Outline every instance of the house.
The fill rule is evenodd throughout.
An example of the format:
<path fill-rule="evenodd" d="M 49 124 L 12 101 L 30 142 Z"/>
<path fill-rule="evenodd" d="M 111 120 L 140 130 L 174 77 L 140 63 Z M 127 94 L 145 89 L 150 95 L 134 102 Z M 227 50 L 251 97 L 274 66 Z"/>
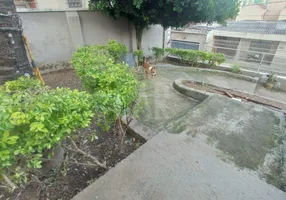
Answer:
<path fill-rule="evenodd" d="M 278 72 L 282 71 L 286 72 L 286 0 L 270 0 L 269 2 L 265 1 L 265 4 L 256 4 L 255 1 L 246 1 L 245 7 L 243 6 L 239 15 L 235 21 L 230 21 L 224 26 L 209 26 L 193 25 L 183 31 L 172 31 L 171 36 L 171 43 L 173 48 L 177 48 L 199 50 L 203 50 L 218 53 L 223 53 L 226 57 L 228 62 L 233 63 L 238 63 L 243 66 L 257 70 L 262 68 L 266 71 L 274 71 Z"/>
<path fill-rule="evenodd" d="M 283 67 L 286 71 L 286 65 L 284 68 L 284 63 L 286 63 L 286 20 L 274 21 L 256 21 L 241 21 L 229 22 L 225 27 L 223 26 L 215 29 L 212 34 L 213 36 L 212 47 L 216 53 L 224 53 L 228 59 L 233 60 L 256 63 L 267 65 L 275 68 L 279 68 Z"/>
<path fill-rule="evenodd" d="M 286 0 L 270 0 L 269 2 L 262 4 L 264 3 L 254 4 L 247 4 L 240 9 L 240 13 L 236 19 L 237 21 L 248 20 L 263 20 L 267 21 L 284 20 L 286 19 Z"/>
<path fill-rule="evenodd" d="M 183 31 L 172 30 L 171 35 L 171 47 L 174 48 L 186 49 L 195 50 L 204 50 L 207 37 L 208 34 L 213 28 L 205 26 L 197 25 L 193 25 L 195 26 L 191 26 Z"/>

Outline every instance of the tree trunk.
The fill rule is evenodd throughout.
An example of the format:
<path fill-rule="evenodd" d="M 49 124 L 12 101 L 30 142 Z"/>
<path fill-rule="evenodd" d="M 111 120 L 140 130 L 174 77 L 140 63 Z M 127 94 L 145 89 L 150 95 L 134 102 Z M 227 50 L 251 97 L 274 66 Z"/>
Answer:
<path fill-rule="evenodd" d="M 142 39 L 144 27 L 142 26 L 135 26 L 136 34 L 137 48 L 137 50 L 142 50 Z"/>
<path fill-rule="evenodd" d="M 166 37 L 165 39 L 166 35 L 165 37 L 166 28 L 163 28 L 163 39 L 162 48 L 165 49 L 165 43 Z"/>
<path fill-rule="evenodd" d="M 0 54 L 0 85 L 5 83 L 6 81 L 14 79 L 22 75 L 27 74 L 32 75 L 32 69 L 29 62 L 24 44 L 22 38 L 22 26 L 21 21 L 18 15 L 17 16 L 15 5 L 13 0 L 0 0 L 0 47 L 1 45 Z"/>

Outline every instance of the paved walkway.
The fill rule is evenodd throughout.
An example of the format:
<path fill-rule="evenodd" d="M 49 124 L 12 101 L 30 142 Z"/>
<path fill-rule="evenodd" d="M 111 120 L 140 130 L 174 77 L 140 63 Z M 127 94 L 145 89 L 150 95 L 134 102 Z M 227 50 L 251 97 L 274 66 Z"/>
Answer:
<path fill-rule="evenodd" d="M 231 199 L 244 200 L 286 200 L 286 193 L 278 189 L 285 183 L 285 171 L 283 139 L 285 135 L 284 128 L 284 115 L 279 113 L 251 103 L 242 103 L 228 98 L 215 95 L 201 103 L 186 97 L 173 90 L 171 85 L 175 79 L 192 77 L 205 82 L 212 80 L 224 87 L 235 87 L 240 90 L 246 88 L 248 92 L 254 91 L 256 83 L 251 83 L 241 80 L 232 80 L 228 77 L 217 75 L 213 76 L 200 73 L 191 73 L 183 69 L 159 68 L 155 82 L 146 81 L 146 87 L 141 94 L 146 100 L 145 112 L 140 113 L 139 121 L 157 133 L 138 150 L 120 163 L 74 198 L 74 200 L 135 200 L 189 200 L 210 199 L 227 200 Z"/>
<path fill-rule="evenodd" d="M 167 64 L 161 64 L 159 69 L 160 75 L 169 79 L 173 81 L 180 78 L 192 79 L 204 82 L 209 83 L 226 88 L 233 89 L 246 92 L 268 98 L 276 100 L 276 101 L 285 102 L 286 96 L 286 92 L 284 91 L 269 90 L 261 86 L 251 82 L 243 80 L 238 79 L 224 75 L 213 73 L 194 71 L 193 68 L 181 67 L 176 66 Z"/>

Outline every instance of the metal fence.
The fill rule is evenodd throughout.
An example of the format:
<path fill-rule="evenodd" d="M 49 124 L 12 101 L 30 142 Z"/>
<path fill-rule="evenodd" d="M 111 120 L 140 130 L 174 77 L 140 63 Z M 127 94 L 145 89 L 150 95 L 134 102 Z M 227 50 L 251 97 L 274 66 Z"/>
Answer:
<path fill-rule="evenodd" d="M 279 51 L 271 49 L 261 48 L 249 48 L 248 50 L 240 48 L 233 48 L 230 46 L 222 46 L 206 45 L 204 49 L 209 49 L 207 50 L 216 53 L 221 53 L 225 55 L 226 59 L 226 64 L 230 65 L 230 66 L 234 65 L 238 65 L 242 68 L 260 72 L 273 73 L 281 74 L 286 75 L 286 51 L 279 50 Z"/>

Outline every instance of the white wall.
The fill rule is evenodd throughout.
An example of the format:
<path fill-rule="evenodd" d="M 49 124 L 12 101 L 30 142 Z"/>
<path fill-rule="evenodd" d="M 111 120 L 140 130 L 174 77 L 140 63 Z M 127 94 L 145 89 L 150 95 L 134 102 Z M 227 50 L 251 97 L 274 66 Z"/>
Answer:
<path fill-rule="evenodd" d="M 104 44 L 110 39 L 114 39 L 120 41 L 126 45 L 129 46 L 129 40 L 128 21 L 123 19 L 115 20 L 112 18 L 107 17 L 107 16 L 100 12 L 94 12 L 84 11 L 82 12 L 78 12 L 80 17 L 83 36 L 84 42 L 86 44 L 92 45 L 93 44 Z"/>
<path fill-rule="evenodd" d="M 24 33 L 28 38 L 29 44 L 31 48 L 35 61 L 39 65 L 41 65 L 63 61 L 61 62 L 66 62 L 70 61 L 73 50 L 73 43 L 70 34 L 66 18 L 65 12 L 37 12 L 32 13 L 19 13 L 22 20 L 23 25 Z"/>
<path fill-rule="evenodd" d="M 55 66 L 65 64 L 71 60 L 72 54 L 77 48 L 78 46 L 100 44 L 106 44 L 110 39 L 114 39 L 125 44 L 129 49 L 129 51 L 134 51 L 136 47 L 135 31 L 133 25 L 124 19 L 115 20 L 99 12 L 79 11 L 56 11 L 49 11 L 45 12 L 25 12 L 19 13 L 23 23 L 24 34 L 27 36 L 35 61 L 38 66 L 44 66 L 51 65 Z M 151 48 L 155 46 L 162 47 L 163 37 L 163 29 L 160 25 L 155 25 L 144 31 L 143 36 L 143 49 L 146 55 L 151 55 Z"/>
<path fill-rule="evenodd" d="M 142 40 L 142 48 L 146 56 L 152 55 L 152 47 L 161 47 L 162 49 L 163 41 L 163 29 L 161 25 L 154 25 L 144 30 Z M 166 36 L 167 38 L 167 33 Z"/>

